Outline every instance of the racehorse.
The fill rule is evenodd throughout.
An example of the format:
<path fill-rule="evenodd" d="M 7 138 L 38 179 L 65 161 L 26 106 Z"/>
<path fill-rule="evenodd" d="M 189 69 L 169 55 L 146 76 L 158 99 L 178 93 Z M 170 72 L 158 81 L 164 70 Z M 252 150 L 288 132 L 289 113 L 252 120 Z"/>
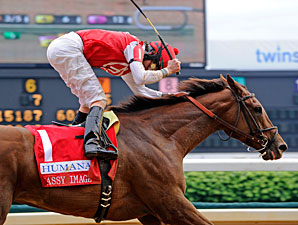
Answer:
<path fill-rule="evenodd" d="M 226 79 L 222 77 L 217 79 L 209 80 L 191 78 L 180 83 L 179 88 L 180 94 L 174 95 L 168 95 L 155 99 L 134 96 L 130 101 L 110 108 L 119 118 L 121 125 L 118 136 L 119 160 L 118 168 L 113 185 L 113 193 L 111 206 L 105 219 L 118 221 L 138 218 L 141 223 L 151 225 L 166 224 L 189 225 L 200 225 L 213 224 L 202 215 L 184 195 L 186 188 L 183 170 L 183 158 L 200 143 L 210 135 L 218 130 L 222 130 L 228 135 L 239 140 L 260 152 L 264 160 L 280 159 L 287 146 L 277 131 L 277 127 L 273 126 L 260 102 L 246 88 L 235 81 L 228 75 Z M 40 181 L 34 155 L 34 136 L 25 128 L 0 126 L 0 175 L 1 217 L 0 224 L 3 224 L 13 201 L 47 210 L 65 214 L 89 218 L 93 219 L 99 203 L 100 185 L 77 186 L 67 187 L 43 188 Z"/>

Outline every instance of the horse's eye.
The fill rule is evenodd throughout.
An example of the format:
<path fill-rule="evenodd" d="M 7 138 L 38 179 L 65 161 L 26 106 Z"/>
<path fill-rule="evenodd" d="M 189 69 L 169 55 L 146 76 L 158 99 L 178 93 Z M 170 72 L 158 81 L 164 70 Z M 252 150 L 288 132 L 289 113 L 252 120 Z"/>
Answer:
<path fill-rule="evenodd" d="M 262 112 L 262 107 L 258 106 L 254 108 L 254 110 L 256 113 L 261 114 Z"/>

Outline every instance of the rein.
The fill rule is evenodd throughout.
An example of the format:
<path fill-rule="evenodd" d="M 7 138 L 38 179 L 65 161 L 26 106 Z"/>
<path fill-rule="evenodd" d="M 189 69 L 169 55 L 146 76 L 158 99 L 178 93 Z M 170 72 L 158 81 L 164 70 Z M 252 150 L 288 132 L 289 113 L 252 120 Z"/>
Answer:
<path fill-rule="evenodd" d="M 240 137 L 245 138 L 244 144 L 249 141 L 256 144 L 261 146 L 261 148 L 255 151 L 263 153 L 268 149 L 270 149 L 271 144 L 273 143 L 277 134 L 278 127 L 274 126 L 269 128 L 261 129 L 260 127 L 251 113 L 245 103 L 245 100 L 255 96 L 253 93 L 247 96 L 241 97 L 236 93 L 229 87 L 228 87 L 236 98 L 238 105 L 238 113 L 235 125 L 231 124 L 219 117 L 203 105 L 197 100 L 186 93 L 179 93 L 175 96 L 179 97 L 183 97 L 187 99 L 208 116 L 213 119 L 217 121 L 221 124 L 232 131 L 229 135 L 230 138 L 233 133 L 237 133 Z M 240 112 L 243 113 L 246 121 L 250 130 L 250 134 L 244 132 L 237 127 L 239 119 Z M 263 132 L 268 131 L 273 129 L 277 129 L 273 137 L 270 142 Z M 250 122 L 251 120 L 253 124 L 258 130 L 254 131 Z M 258 134 L 256 133 L 260 133 L 260 137 L 254 137 L 253 135 Z M 247 151 L 251 151 L 249 146 Z M 274 155 L 273 153 L 273 157 L 275 157 Z"/>

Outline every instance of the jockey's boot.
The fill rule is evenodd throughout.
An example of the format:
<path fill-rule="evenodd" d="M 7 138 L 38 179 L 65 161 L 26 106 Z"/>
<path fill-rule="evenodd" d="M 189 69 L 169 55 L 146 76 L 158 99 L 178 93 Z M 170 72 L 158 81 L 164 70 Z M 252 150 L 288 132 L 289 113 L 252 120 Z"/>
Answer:
<path fill-rule="evenodd" d="M 84 138 L 84 142 L 85 156 L 90 159 L 90 158 L 97 157 L 97 156 L 102 159 L 107 160 L 116 159 L 117 157 L 117 153 L 111 150 L 108 150 L 101 146 L 101 142 L 100 139 L 103 116 L 104 111 L 101 107 L 97 106 L 92 106 L 86 120 Z"/>
<path fill-rule="evenodd" d="M 72 123 L 72 125 L 77 125 L 82 123 L 85 122 L 88 114 L 86 113 L 84 113 L 80 111 L 79 110 L 75 117 Z"/>

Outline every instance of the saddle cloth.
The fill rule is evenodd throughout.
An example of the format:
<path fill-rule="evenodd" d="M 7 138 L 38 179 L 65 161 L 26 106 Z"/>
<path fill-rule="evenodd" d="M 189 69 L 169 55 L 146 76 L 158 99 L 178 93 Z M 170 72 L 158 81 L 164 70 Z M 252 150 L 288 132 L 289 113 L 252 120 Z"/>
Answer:
<path fill-rule="evenodd" d="M 98 160 L 95 158 L 91 160 L 84 156 L 83 142 L 83 138 L 75 138 L 84 135 L 84 127 L 73 127 L 50 125 L 41 125 L 37 126 L 31 125 L 24 126 L 35 136 L 34 150 L 39 174 L 41 181 L 43 187 L 56 187 L 82 185 L 99 184 L 101 183 L 101 178 L 99 169 Z M 109 127 L 106 132 L 115 147 L 117 147 L 117 143 L 115 131 L 115 125 Z M 118 162 L 118 158 L 114 161 L 110 161 L 111 165 L 111 169 L 108 175 L 113 181 L 115 176 Z M 116 129 L 119 123 L 114 123 L 117 124 Z"/>

